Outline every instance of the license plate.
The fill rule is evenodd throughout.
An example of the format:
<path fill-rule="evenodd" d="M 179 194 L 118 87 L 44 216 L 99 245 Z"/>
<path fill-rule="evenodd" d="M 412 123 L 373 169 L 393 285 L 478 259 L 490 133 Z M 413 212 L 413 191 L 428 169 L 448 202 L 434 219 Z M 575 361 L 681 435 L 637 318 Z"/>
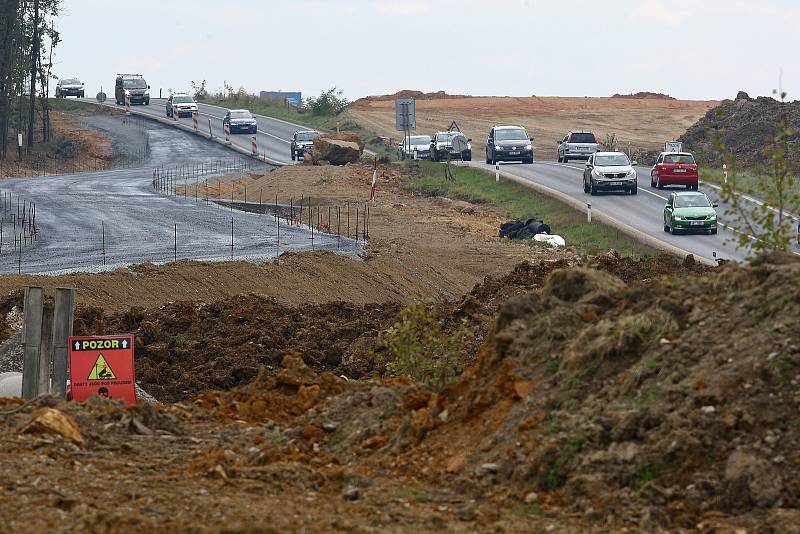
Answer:
<path fill-rule="evenodd" d="M 704 221 L 692 221 L 689 223 L 693 226 L 700 226 L 704 225 Z"/>
<path fill-rule="evenodd" d="M 514 156 L 516 155 L 520 155 L 521 152 L 519 151 L 513 151 L 508 154 Z"/>
<path fill-rule="evenodd" d="M 610 182 L 609 186 L 620 186 L 623 184 L 620 182 Z"/>
<path fill-rule="evenodd" d="M 590 152 L 591 150 L 591 148 L 587 147 L 578 147 L 578 151 L 585 152 Z"/>
<path fill-rule="evenodd" d="M 674 172 L 677 173 L 685 173 L 688 171 L 685 169 L 674 169 Z"/>

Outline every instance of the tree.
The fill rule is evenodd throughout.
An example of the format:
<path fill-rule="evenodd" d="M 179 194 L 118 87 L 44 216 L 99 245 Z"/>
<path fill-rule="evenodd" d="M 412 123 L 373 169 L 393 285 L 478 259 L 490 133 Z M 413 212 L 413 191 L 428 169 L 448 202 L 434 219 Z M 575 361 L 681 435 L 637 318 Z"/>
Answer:
<path fill-rule="evenodd" d="M 304 106 L 316 115 L 331 116 L 337 115 L 346 109 L 350 103 L 343 95 L 343 90 L 334 87 L 329 90 L 324 91 L 317 97 L 310 97 L 305 100 Z"/>

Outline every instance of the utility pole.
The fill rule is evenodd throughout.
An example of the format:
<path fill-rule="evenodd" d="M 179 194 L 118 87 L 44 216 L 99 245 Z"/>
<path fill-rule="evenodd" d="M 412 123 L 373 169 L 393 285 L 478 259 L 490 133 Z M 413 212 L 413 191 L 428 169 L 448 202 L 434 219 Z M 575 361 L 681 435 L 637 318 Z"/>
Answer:
<path fill-rule="evenodd" d="M 30 97 L 29 116 L 27 134 L 27 144 L 29 148 L 33 146 L 34 140 L 35 101 L 36 86 L 37 64 L 38 55 L 40 51 L 39 12 L 40 0 L 34 0 L 33 8 L 34 12 L 33 27 L 33 35 L 30 60 Z"/>

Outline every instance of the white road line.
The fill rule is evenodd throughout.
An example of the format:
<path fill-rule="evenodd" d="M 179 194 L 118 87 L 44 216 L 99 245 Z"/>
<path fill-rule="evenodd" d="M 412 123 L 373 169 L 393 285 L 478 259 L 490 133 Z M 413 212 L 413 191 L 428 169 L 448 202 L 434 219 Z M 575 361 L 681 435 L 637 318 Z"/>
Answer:
<path fill-rule="evenodd" d="M 742 198 L 759 206 L 766 206 L 770 210 L 776 213 L 780 213 L 780 210 L 774 207 L 767 204 L 760 200 L 745 194 L 737 193 L 737 197 L 738 196 Z M 722 187 L 719 186 L 706 181 L 699 181 L 699 183 L 703 184 L 716 190 L 721 191 Z M 800 221 L 800 217 L 784 211 L 783 214 L 786 217 L 790 218 L 795 221 Z"/>

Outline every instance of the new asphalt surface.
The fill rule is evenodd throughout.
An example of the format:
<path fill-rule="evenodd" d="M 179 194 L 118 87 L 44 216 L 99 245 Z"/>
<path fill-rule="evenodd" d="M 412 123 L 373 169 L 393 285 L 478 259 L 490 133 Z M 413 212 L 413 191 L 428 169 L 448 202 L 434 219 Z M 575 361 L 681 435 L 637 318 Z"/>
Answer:
<path fill-rule="evenodd" d="M 313 242 L 308 227 L 280 225 L 280 244 L 278 240 L 278 225 L 274 216 L 227 209 L 212 202 L 207 203 L 160 193 L 152 188 L 153 168 L 189 165 L 240 157 L 227 148 L 202 137 L 147 121 L 144 130 L 149 148 L 149 160 L 140 168 L 48 176 L 30 179 L 8 179 L 0 182 L 0 192 L 6 201 L 3 215 L 2 248 L 0 252 L 0 274 L 56 274 L 75 271 L 101 271 L 144 262 L 165 263 L 175 259 L 176 224 L 177 226 L 177 259 L 212 260 L 244 259 L 257 260 L 273 258 L 278 252 L 328 249 L 348 254 L 357 254 L 362 244 L 315 232 Z M 24 232 L 22 250 L 17 245 L 21 232 L 19 218 L 15 224 L 18 202 L 21 208 L 35 202 L 37 235 L 34 241 Z M 118 116 L 116 126 L 105 121 L 104 128 L 111 133 L 135 126 L 123 124 L 124 116 Z M 231 224 L 233 220 L 233 247 L 231 247 Z"/>

